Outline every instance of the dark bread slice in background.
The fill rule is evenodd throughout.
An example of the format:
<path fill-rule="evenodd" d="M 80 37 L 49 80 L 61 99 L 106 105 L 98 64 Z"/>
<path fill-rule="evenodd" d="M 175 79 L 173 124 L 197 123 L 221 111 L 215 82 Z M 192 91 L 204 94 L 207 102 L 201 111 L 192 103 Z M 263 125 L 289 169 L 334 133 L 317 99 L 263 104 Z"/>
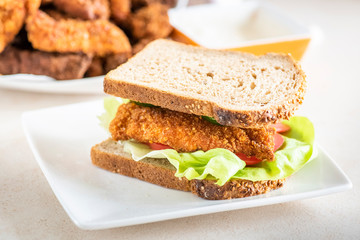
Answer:
<path fill-rule="evenodd" d="M 46 75 L 58 80 L 78 79 L 82 78 L 89 67 L 93 57 L 82 53 L 52 53 L 29 49 L 22 49 L 12 46 L 7 46 L 4 51 L 0 55 L 0 73 L 5 75 L 23 73 L 41 75 Z"/>
<path fill-rule="evenodd" d="M 106 170 L 123 175 L 139 179 L 144 181 L 162 186 L 168 188 L 191 192 L 196 195 L 205 199 L 214 200 L 219 200 L 237 198 L 247 197 L 266 193 L 272 190 L 282 187 L 286 179 L 258 181 L 254 182 L 246 180 L 231 180 L 222 186 L 215 184 L 215 180 L 188 180 L 185 178 L 179 178 L 174 176 L 176 169 L 169 163 L 167 159 L 160 159 L 146 158 L 138 162 L 133 160 L 130 154 L 124 152 L 122 144 L 111 139 L 105 141 L 92 147 L 91 154 L 92 163 L 97 166 Z"/>

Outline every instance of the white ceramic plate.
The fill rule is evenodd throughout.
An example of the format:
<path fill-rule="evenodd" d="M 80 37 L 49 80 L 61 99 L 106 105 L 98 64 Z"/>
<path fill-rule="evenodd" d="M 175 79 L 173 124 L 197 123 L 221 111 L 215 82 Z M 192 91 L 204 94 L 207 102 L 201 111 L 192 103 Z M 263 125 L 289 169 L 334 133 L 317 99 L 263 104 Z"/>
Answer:
<path fill-rule="evenodd" d="M 283 12 L 265 1 L 259 1 L 255 0 L 251 1 L 229 1 L 219 0 L 214 4 L 203 4 L 191 6 L 184 8 L 178 8 L 170 9 L 168 13 L 171 25 L 190 39 L 199 45 L 207 48 L 220 49 L 229 49 L 250 46 L 275 43 L 303 39 L 310 39 L 312 36 L 308 28 L 294 21 L 291 16 Z"/>
<path fill-rule="evenodd" d="M 26 135 L 34 155 L 56 196 L 74 223 L 82 229 L 101 229 L 132 225 L 203 214 L 267 205 L 320 196 L 350 189 L 352 184 L 343 172 L 323 150 L 319 149 L 319 156 L 287 181 L 284 187 L 267 194 L 243 199 L 214 201 L 201 199 L 190 193 L 165 188 L 138 180 L 109 172 L 96 167 L 90 163 L 90 147 L 106 139 L 108 135 L 98 124 L 97 116 L 103 112 L 102 100 L 98 101 L 75 104 L 27 112 L 23 116 L 23 123 Z"/>
<path fill-rule="evenodd" d="M 14 74 L 12 75 L 4 75 L 0 76 L 0 88 L 4 88 L 8 89 L 25 91 L 38 92 L 56 93 L 65 94 L 103 94 L 103 89 L 102 85 L 104 76 L 93 77 L 80 79 L 66 80 L 58 81 L 50 77 L 41 75 L 23 74 Z"/>

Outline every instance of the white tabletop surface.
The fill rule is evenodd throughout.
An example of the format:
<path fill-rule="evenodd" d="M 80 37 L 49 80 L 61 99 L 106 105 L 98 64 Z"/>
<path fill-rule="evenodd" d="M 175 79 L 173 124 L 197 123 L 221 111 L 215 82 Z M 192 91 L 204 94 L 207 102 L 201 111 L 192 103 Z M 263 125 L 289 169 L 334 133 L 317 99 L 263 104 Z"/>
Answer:
<path fill-rule="evenodd" d="M 272 0 L 271 2 L 287 12 L 300 22 L 316 30 L 316 38 L 302 62 L 302 66 L 307 75 L 309 86 L 306 98 L 301 111 L 311 118 L 315 125 L 317 141 L 336 161 L 350 178 L 353 184 L 352 190 L 322 197 L 274 205 L 192 217 L 128 227 L 97 231 L 82 231 L 73 224 L 57 200 L 33 156 L 24 135 L 21 123 L 22 112 L 34 109 L 90 100 L 99 99 L 99 96 L 87 96 L 44 94 L 7 90 L 0 90 L 0 239 L 167 239 L 314 239 L 360 239 L 360 195 L 358 187 L 360 183 L 359 165 L 360 129 L 360 1 L 298 1 Z"/>

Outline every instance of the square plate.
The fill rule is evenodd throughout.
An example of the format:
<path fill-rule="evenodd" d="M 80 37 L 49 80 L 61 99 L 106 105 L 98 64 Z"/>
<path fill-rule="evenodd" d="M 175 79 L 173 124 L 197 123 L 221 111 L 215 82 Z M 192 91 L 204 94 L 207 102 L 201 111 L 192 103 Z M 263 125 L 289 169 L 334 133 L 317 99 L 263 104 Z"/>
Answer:
<path fill-rule="evenodd" d="M 190 193 L 165 188 L 138 180 L 109 172 L 92 165 L 90 157 L 90 147 L 108 138 L 108 134 L 99 126 L 97 116 L 103 112 L 103 100 L 95 101 L 38 110 L 23 113 L 23 124 L 28 141 L 36 159 L 55 194 L 61 204 L 74 223 L 82 229 L 101 229 L 139 224 L 183 217 L 273 204 L 314 197 L 325 195 L 350 189 L 352 185 L 349 179 L 330 157 L 320 148 L 318 157 L 308 164 L 286 182 L 284 187 L 264 195 L 257 196 L 240 199 L 214 201 L 201 199 Z"/>

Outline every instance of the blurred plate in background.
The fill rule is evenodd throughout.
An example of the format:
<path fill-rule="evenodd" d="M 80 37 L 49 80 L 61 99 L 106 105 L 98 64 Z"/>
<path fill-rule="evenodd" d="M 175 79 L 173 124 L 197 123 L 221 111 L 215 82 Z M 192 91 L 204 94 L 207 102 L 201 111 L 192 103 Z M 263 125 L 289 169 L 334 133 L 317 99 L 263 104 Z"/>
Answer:
<path fill-rule="evenodd" d="M 259 55 L 269 52 L 291 53 L 296 60 L 300 60 L 306 50 L 311 38 L 309 29 L 299 24 L 284 13 L 263 1 L 228 1 L 230 2 L 208 4 L 192 6 L 185 8 L 177 8 L 169 10 L 169 14 L 170 22 L 175 29 L 172 35 L 172 39 L 194 45 L 199 45 L 208 48 L 232 50 L 250 52 Z"/>
<path fill-rule="evenodd" d="M 91 77 L 87 78 L 70 80 L 63 80 L 59 81 L 47 76 L 42 75 L 22 74 L 15 74 L 11 75 L 4 75 L 0 76 L 0 88 L 36 92 L 58 93 L 65 94 L 103 94 L 103 82 L 104 76 Z"/>

